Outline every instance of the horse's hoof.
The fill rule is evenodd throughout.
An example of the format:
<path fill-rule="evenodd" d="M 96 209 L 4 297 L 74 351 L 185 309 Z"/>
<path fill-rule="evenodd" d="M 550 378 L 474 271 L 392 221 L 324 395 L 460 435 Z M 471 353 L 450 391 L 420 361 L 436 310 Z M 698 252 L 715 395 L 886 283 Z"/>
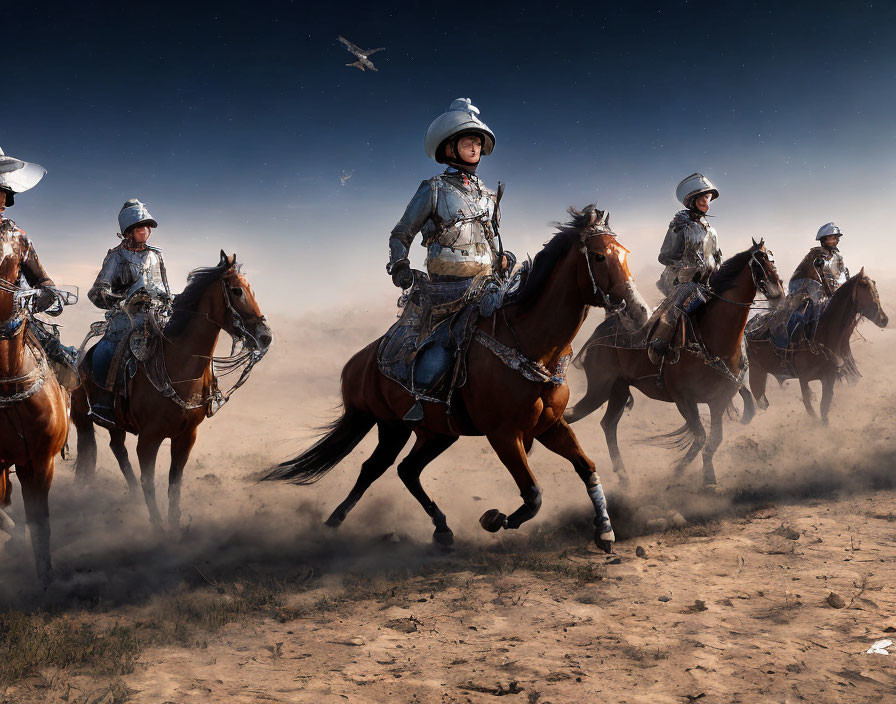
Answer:
<path fill-rule="evenodd" d="M 489 532 L 496 532 L 506 527 L 508 517 L 497 509 L 492 509 L 487 511 L 480 517 L 479 522 L 484 529 Z"/>
<path fill-rule="evenodd" d="M 612 554 L 615 543 L 615 536 L 611 530 L 608 535 L 611 537 L 607 538 L 607 534 L 601 534 L 595 529 L 594 540 L 596 545 L 599 549 L 608 554 Z"/>
<path fill-rule="evenodd" d="M 324 525 L 333 528 L 338 528 L 343 521 L 335 512 L 324 522 Z"/>
<path fill-rule="evenodd" d="M 701 488 L 701 493 L 708 495 L 716 496 L 722 493 L 720 488 L 717 483 L 713 482 L 704 484 Z"/>
<path fill-rule="evenodd" d="M 441 546 L 446 547 L 452 546 L 454 542 L 454 537 L 453 533 L 450 529 L 440 530 L 437 529 L 433 534 L 433 539 L 435 543 Z"/>

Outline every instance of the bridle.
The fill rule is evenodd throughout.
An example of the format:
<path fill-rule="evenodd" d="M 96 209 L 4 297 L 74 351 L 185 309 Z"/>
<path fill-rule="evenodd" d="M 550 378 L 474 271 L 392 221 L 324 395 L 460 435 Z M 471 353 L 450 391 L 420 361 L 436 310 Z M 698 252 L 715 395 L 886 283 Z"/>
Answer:
<path fill-rule="evenodd" d="M 769 278 L 767 274 L 764 266 L 757 256 L 758 252 L 764 252 L 760 249 L 756 249 L 751 255 L 748 263 L 753 281 L 754 288 L 770 299 L 768 285 Z M 725 298 L 707 286 L 706 289 L 712 296 L 724 302 L 743 307 L 749 307 L 753 306 L 753 301 L 746 303 L 735 301 Z M 757 275 L 757 267 L 759 272 Z M 767 254 L 766 259 L 768 260 Z"/>
<path fill-rule="evenodd" d="M 876 323 L 884 312 L 877 289 L 876 284 L 871 278 L 865 275 L 869 283 L 863 281 L 859 281 L 853 292 L 853 298 L 855 301 L 858 285 L 862 285 L 867 287 L 871 296 L 871 304 L 875 311 L 859 310 L 857 304 L 856 307 L 859 314 L 871 321 Z"/>
<path fill-rule="evenodd" d="M 598 286 L 593 270 L 589 255 L 590 251 L 587 246 L 586 241 L 589 237 L 607 234 L 615 237 L 612 232 L 603 230 L 587 234 L 583 237 L 580 252 L 584 255 L 587 269 L 595 297 L 601 302 L 597 306 L 605 308 L 608 315 L 622 312 L 627 305 L 625 299 L 616 304 L 612 303 L 608 294 Z M 601 255 L 606 259 L 605 255 Z"/>
<path fill-rule="evenodd" d="M 247 381 L 254 367 L 265 356 L 267 349 L 262 350 L 258 340 L 249 330 L 243 317 L 234 305 L 229 291 L 228 280 L 234 272 L 221 278 L 224 305 L 231 318 L 231 326 L 235 334 L 209 318 L 208 320 L 232 336 L 232 347 L 230 357 L 211 357 L 213 380 L 212 394 L 208 401 L 207 417 L 210 417 L 228 402 L 233 393 Z M 226 393 L 222 393 L 217 385 L 218 376 L 227 376 L 241 368 L 242 372 L 236 382 Z M 266 322 L 263 315 L 253 320 L 255 324 Z M 238 343 L 244 348 L 240 353 L 236 352 Z M 251 347 L 247 344 L 250 340 L 255 344 Z"/>
<path fill-rule="evenodd" d="M 244 345 L 249 339 L 254 342 L 256 351 L 260 346 L 258 340 L 253 334 L 249 332 L 244 319 L 234 305 L 228 289 L 227 280 L 230 275 L 221 278 L 223 298 L 226 308 L 231 317 L 231 325 L 238 335 L 234 336 L 231 332 L 231 337 L 235 339 L 238 338 Z M 256 317 L 252 322 L 256 324 L 265 322 L 266 319 L 264 315 Z"/>

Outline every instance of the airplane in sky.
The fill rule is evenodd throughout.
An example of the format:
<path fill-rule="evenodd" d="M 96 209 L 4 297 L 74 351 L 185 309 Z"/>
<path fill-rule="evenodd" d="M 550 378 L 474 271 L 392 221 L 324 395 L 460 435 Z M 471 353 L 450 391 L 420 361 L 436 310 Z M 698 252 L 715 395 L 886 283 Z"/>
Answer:
<path fill-rule="evenodd" d="M 375 53 L 384 50 L 384 47 L 377 48 L 368 50 L 364 50 L 355 45 L 340 35 L 337 39 L 344 44 L 348 50 L 359 59 L 355 62 L 346 64 L 346 66 L 354 66 L 363 71 L 367 69 L 377 72 L 378 70 L 367 57 Z"/>

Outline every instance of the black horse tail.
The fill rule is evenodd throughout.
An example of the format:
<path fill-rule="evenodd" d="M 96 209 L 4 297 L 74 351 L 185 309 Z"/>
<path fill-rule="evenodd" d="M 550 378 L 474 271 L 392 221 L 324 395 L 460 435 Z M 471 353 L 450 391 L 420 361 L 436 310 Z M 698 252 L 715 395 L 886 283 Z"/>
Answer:
<path fill-rule="evenodd" d="M 739 392 L 744 402 L 744 407 L 742 415 L 741 422 L 744 425 L 749 424 L 755 415 L 756 410 L 752 393 L 745 387 L 741 387 Z"/>
<path fill-rule="evenodd" d="M 372 415 L 353 409 L 348 409 L 335 421 L 321 428 L 322 436 L 308 449 L 296 457 L 280 464 L 264 477 L 262 481 L 275 480 L 288 481 L 301 486 L 314 483 L 340 462 L 356 447 L 372 428 L 376 421 Z"/>

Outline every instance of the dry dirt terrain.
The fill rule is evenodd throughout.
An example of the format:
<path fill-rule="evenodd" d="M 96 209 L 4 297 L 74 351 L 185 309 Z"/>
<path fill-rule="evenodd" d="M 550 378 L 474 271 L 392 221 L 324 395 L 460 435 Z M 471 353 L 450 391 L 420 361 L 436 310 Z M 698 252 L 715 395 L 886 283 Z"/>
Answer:
<path fill-rule="evenodd" d="M 876 640 L 896 638 L 896 442 L 892 420 L 896 405 L 889 367 L 896 335 L 863 322 L 854 348 L 863 377 L 855 387 L 837 386 L 830 429 L 813 423 L 805 414 L 794 382 L 769 387 L 770 408 L 745 427 L 730 419 L 715 463 L 722 494 L 701 496 L 697 464 L 681 486 L 668 486 L 673 451 L 646 441 L 681 424 L 675 408 L 636 395 L 635 407 L 620 423 L 620 442 L 633 482 L 624 495 L 610 470 L 598 413 L 573 426 L 603 476 L 620 540 L 615 555 L 603 555 L 590 542 L 591 506 L 579 479 L 565 462 L 537 445 L 530 459 L 545 496 L 540 515 L 515 533 L 485 534 L 476 520 L 487 508 L 514 509 L 519 503 L 514 484 L 482 438 L 464 439 L 429 467 L 422 481 L 447 515 L 458 541 L 449 553 L 430 544 L 431 524 L 392 470 L 382 477 L 337 532 L 321 523 L 347 492 L 374 443 L 372 437 L 314 487 L 254 483 L 258 471 L 306 446 L 318 426 L 336 413 L 339 369 L 349 354 L 386 328 L 390 312 L 376 308 L 271 322 L 277 336 L 274 348 L 229 406 L 205 424 L 185 474 L 183 531 L 158 537 L 150 530 L 142 497 L 129 497 L 101 430 L 100 475 L 90 487 L 75 484 L 71 461 L 59 462 L 51 496 L 54 559 L 60 579 L 45 593 L 35 585 L 30 549 L 12 538 L 0 555 L 0 702 L 140 703 L 248 702 L 491 702 L 502 696 L 512 702 L 879 702 L 896 700 L 896 645 L 890 655 L 865 653 Z M 22 523 L 21 494 L 16 490 L 11 516 Z M 573 397 L 582 392 L 582 375 L 572 372 Z M 165 466 L 157 474 L 164 503 Z"/>

